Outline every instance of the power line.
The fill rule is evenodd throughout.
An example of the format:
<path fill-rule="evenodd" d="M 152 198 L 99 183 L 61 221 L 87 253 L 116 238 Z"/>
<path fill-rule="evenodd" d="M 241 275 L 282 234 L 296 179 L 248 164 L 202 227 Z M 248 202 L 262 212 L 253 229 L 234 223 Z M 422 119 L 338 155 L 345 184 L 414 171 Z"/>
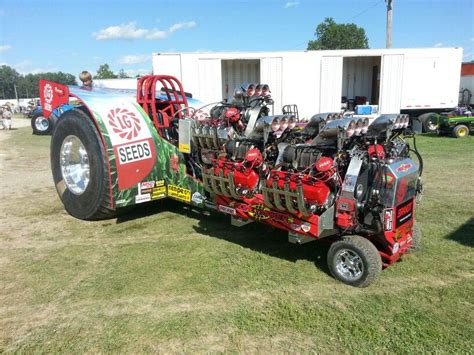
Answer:
<path fill-rule="evenodd" d="M 355 18 L 365 13 L 373 8 L 377 6 L 381 3 L 385 1 L 383 0 L 379 0 L 381 1 L 378 1 L 372 5 L 363 10 L 355 15 L 346 19 L 344 22 L 346 22 Z"/>

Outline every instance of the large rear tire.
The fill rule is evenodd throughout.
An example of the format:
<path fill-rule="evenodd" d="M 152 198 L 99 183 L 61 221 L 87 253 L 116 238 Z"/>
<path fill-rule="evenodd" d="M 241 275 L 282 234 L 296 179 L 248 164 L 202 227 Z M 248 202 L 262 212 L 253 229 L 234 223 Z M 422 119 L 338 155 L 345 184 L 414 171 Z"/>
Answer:
<path fill-rule="evenodd" d="M 437 131 L 438 125 L 438 116 L 436 113 L 430 112 L 432 113 L 426 113 L 419 116 L 418 118 L 421 122 L 423 127 L 423 132 L 428 133 L 433 133 Z"/>
<path fill-rule="evenodd" d="M 85 220 L 97 220 L 112 217 L 115 212 L 112 208 L 110 194 L 109 196 L 110 187 L 107 156 L 99 134 L 90 117 L 81 110 L 73 109 L 63 114 L 55 127 L 51 140 L 51 165 L 54 182 L 59 196 L 67 212 L 77 218 Z"/>
<path fill-rule="evenodd" d="M 329 249 L 327 258 L 330 271 L 333 276 L 337 279 L 348 285 L 358 287 L 366 287 L 376 280 L 381 272 L 382 268 L 382 262 L 378 251 L 374 245 L 367 239 L 360 236 L 347 236 L 338 241 L 334 242 Z"/>
<path fill-rule="evenodd" d="M 43 113 L 39 112 L 34 115 L 31 119 L 31 125 L 33 132 L 33 134 L 38 135 L 51 135 L 54 127 L 58 119 L 53 113 L 49 118 L 44 117 Z"/>

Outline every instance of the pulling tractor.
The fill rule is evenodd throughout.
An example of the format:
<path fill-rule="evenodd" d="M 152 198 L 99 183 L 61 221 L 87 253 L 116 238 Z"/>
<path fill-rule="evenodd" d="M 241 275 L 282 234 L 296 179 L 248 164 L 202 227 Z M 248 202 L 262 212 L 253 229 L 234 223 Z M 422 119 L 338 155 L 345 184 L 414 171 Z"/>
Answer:
<path fill-rule="evenodd" d="M 366 287 L 377 278 L 383 269 L 399 260 L 403 254 L 418 248 L 421 236 L 414 220 L 415 199 L 421 192 L 421 155 L 404 140 L 412 134 L 408 129 L 408 115 L 382 115 L 373 121 L 332 113 L 315 114 L 303 128 L 294 114 L 271 115 L 272 98 L 268 85 L 246 85 L 235 90 L 233 100 L 215 104 L 209 111 L 191 107 L 180 82 L 170 75 L 143 76 L 138 80 L 136 92 L 95 88 L 91 90 L 44 81 L 39 82 L 43 110 L 46 117 L 74 97 L 77 103 L 76 107 L 64 111 L 54 128 L 51 143 L 51 164 L 54 183 L 62 203 L 69 214 L 83 220 L 94 220 L 112 217 L 123 207 L 166 198 L 229 215 L 233 226 L 241 226 L 256 221 L 287 231 L 289 242 L 300 244 L 324 238 L 331 242 L 328 254 L 328 266 L 334 277 L 347 285 Z"/>

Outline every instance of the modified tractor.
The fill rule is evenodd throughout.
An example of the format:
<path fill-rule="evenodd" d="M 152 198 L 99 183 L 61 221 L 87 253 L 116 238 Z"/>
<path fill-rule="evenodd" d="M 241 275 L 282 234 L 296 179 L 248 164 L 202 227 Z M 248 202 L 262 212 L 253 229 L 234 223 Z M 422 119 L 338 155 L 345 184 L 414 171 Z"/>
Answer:
<path fill-rule="evenodd" d="M 123 207 L 165 198 L 170 198 L 205 209 L 210 209 L 229 215 L 233 225 L 240 226 L 256 221 L 287 231 L 289 242 L 300 244 L 324 238 L 331 242 L 328 254 L 329 269 L 336 279 L 353 286 L 365 287 L 374 281 L 383 269 L 399 260 L 402 255 L 419 247 L 421 235 L 414 221 L 415 201 L 421 190 L 422 159 L 414 144 L 411 148 L 404 138 L 412 135 L 408 128 L 408 115 L 383 115 L 373 120 L 334 113 L 315 114 L 306 124 L 301 124 L 291 110 L 281 115 L 272 115 L 273 100 L 268 85 L 246 85 L 236 89 L 232 100 L 218 103 L 206 108 L 190 106 L 180 81 L 171 76 L 144 76 L 138 80 L 136 91 L 68 87 L 41 80 L 40 89 L 43 110 L 46 118 L 54 110 L 68 103 L 73 96 L 77 101 L 77 106 L 62 113 L 54 128 L 51 144 L 51 163 L 54 182 L 60 198 L 69 214 L 80 219 L 93 220 L 111 217 Z"/>

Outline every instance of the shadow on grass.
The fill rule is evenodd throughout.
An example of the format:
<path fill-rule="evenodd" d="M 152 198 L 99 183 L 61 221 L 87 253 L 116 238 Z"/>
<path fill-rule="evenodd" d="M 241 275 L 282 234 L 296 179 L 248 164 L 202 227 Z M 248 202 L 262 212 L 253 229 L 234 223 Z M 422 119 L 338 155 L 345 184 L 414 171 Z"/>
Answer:
<path fill-rule="evenodd" d="M 457 242 L 463 245 L 471 247 L 474 247 L 474 218 L 469 219 L 466 223 L 462 225 L 455 231 L 447 236 L 446 238 Z"/>
<path fill-rule="evenodd" d="M 230 225 L 230 217 L 221 213 L 204 211 L 194 207 L 180 203 L 170 199 L 165 199 L 155 203 L 139 205 L 122 212 L 117 219 L 117 223 L 123 223 L 153 215 L 165 211 L 182 215 L 188 217 L 198 219 L 198 225 L 193 227 L 197 233 L 234 243 L 251 250 L 282 259 L 293 262 L 300 260 L 307 260 L 314 263 L 317 268 L 330 275 L 330 272 L 327 266 L 327 253 L 331 242 L 328 237 L 320 241 L 316 241 L 301 245 L 295 245 L 288 242 L 288 236 L 287 232 L 257 222 L 249 224 L 240 228 Z"/>

